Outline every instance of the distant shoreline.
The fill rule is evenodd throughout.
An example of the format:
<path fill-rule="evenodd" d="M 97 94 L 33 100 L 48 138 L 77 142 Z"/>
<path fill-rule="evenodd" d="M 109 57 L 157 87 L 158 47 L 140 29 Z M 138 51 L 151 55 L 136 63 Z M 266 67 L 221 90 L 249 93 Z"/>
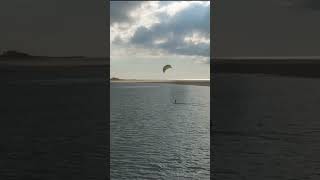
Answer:
<path fill-rule="evenodd" d="M 31 58 L 7 57 L 0 57 L 0 67 L 2 78 L 11 78 L 12 75 L 23 78 L 31 74 L 39 74 L 38 77 L 45 73 L 62 76 L 62 74 L 75 74 L 83 76 L 87 76 L 91 75 L 98 76 L 102 75 L 107 78 L 107 73 L 110 68 L 110 63 L 109 58 L 101 57 L 85 57 L 81 58 L 73 56 L 64 58 L 54 57 Z M 268 59 L 236 59 L 238 60 L 230 59 L 211 59 L 211 79 L 216 74 L 236 73 L 237 74 L 261 74 L 282 76 L 291 77 L 320 78 L 320 60 L 310 59 L 284 59 L 280 60 Z M 210 80 L 133 80 L 125 80 L 119 79 L 121 80 L 111 80 L 111 82 L 134 83 L 164 83 L 188 85 L 210 86 Z"/>
<path fill-rule="evenodd" d="M 210 86 L 210 80 L 110 80 L 111 83 L 161 83 L 172 84 L 187 85 L 204 86 Z"/>
<path fill-rule="evenodd" d="M 211 72 L 211 76 L 214 76 L 214 74 L 227 73 L 253 74 L 266 74 L 282 76 L 293 77 L 319 78 L 320 78 L 320 59 L 297 59 L 299 58 L 293 59 L 287 58 L 279 59 L 252 59 L 211 59 L 212 64 Z"/>
<path fill-rule="evenodd" d="M 24 59 L 28 59 L 45 58 L 87 58 L 84 56 L 78 56 L 80 55 L 74 56 L 48 56 L 32 55 L 28 53 L 22 52 L 21 52 L 14 50 L 7 50 L 0 54 L 0 59 L 2 58 L 13 59 L 17 58 Z"/>
<path fill-rule="evenodd" d="M 22 58 L 17 57 L 15 58 L 12 57 L 8 58 L 4 57 L 0 57 L 0 67 L 31 67 L 29 68 L 37 67 L 41 67 L 45 68 L 50 67 L 69 67 L 90 66 L 108 66 L 108 59 L 104 57 L 64 57 L 66 58 L 60 57 L 52 57 Z"/>

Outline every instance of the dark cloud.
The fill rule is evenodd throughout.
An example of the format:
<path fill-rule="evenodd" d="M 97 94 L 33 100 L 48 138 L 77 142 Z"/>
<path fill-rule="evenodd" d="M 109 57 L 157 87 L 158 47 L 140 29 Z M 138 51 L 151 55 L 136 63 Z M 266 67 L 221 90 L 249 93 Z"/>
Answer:
<path fill-rule="evenodd" d="M 208 6 L 198 5 L 195 4 L 179 12 L 170 18 L 163 18 L 164 14 L 161 14 L 160 19 L 160 23 L 155 24 L 151 28 L 141 27 L 137 29 L 134 35 L 131 40 L 131 43 L 149 48 L 158 48 L 169 52 L 174 54 L 187 55 L 209 56 L 210 52 L 209 45 L 204 43 L 194 44 L 185 43 L 184 38 L 191 35 L 193 33 L 197 33 L 209 39 L 210 35 L 210 9 Z M 167 39 L 167 42 L 160 44 L 153 44 L 158 39 Z"/>
<path fill-rule="evenodd" d="M 210 33 L 210 9 L 208 6 L 198 5 L 193 5 L 176 14 L 166 25 L 169 30 L 170 27 L 175 34 L 176 35 L 183 33 L 181 34 L 187 34 L 191 31 L 195 31 L 199 32 L 208 37 Z"/>
<path fill-rule="evenodd" d="M 136 44 L 140 44 L 148 46 L 152 43 L 155 37 L 153 36 L 155 36 L 152 32 L 152 31 L 143 26 L 139 27 L 136 31 L 134 35 L 131 39 L 131 43 Z"/>
<path fill-rule="evenodd" d="M 123 22 L 129 23 L 133 20 L 129 15 L 130 12 L 140 7 L 142 3 L 145 3 L 142 1 L 110 1 L 110 23 L 112 24 L 116 22 L 121 23 L 125 23 Z"/>
<path fill-rule="evenodd" d="M 106 56 L 107 42 L 107 27 L 106 23 L 107 19 L 107 2 L 103 1 L 69 0 L 34 0 L 30 1 L 12 0 L 2 0 L 0 3 L 0 20 L 1 24 L 0 33 L 0 49 L 13 49 L 39 55 L 65 56 L 72 55 L 97 56 Z"/>
<path fill-rule="evenodd" d="M 305 9 L 303 13 L 284 8 L 282 4 L 285 1 L 273 0 L 244 0 L 240 1 L 236 0 L 215 1 L 214 11 L 213 26 L 214 37 L 213 48 L 213 55 L 218 57 L 243 56 L 319 56 L 320 40 L 319 31 L 320 33 L 320 13 L 316 13 L 312 10 L 306 11 L 306 4 L 300 4 L 300 1 L 296 1 L 300 8 Z M 312 9 L 316 9 L 315 4 Z"/>

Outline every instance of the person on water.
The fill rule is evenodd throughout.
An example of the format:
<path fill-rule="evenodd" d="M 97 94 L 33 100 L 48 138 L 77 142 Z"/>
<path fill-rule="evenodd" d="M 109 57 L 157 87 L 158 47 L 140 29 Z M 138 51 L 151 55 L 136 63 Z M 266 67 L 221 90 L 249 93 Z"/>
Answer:
<path fill-rule="evenodd" d="M 175 98 L 174 104 L 176 104 L 176 100 Z"/>

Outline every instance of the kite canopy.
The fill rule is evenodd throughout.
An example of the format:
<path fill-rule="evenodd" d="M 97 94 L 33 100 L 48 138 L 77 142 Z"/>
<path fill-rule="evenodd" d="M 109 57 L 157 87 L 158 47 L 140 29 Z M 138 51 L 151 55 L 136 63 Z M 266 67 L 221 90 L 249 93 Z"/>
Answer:
<path fill-rule="evenodd" d="M 163 72 L 164 74 L 167 69 L 172 68 L 172 66 L 170 65 L 165 65 L 163 68 Z"/>

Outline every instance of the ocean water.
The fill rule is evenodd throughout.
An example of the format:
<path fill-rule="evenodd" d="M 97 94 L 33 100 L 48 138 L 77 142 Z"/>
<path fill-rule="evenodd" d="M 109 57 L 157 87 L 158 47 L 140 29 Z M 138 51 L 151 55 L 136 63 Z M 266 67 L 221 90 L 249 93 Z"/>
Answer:
<path fill-rule="evenodd" d="M 110 124 L 111 134 L 111 150 L 110 155 L 111 175 L 111 179 L 183 179 L 199 179 L 203 180 L 210 179 L 210 87 L 197 86 L 149 83 L 111 83 L 110 90 L 110 112 L 111 120 Z M 172 104 L 176 98 L 177 104 Z"/>
<path fill-rule="evenodd" d="M 103 74 L 105 74 L 105 67 L 63 68 L 52 69 L 31 67 L 10 67 L 15 71 L 7 70 L 6 67 L 0 66 L 1 72 L 0 115 L 0 180 L 31 180 L 42 179 L 51 180 L 55 179 L 60 180 L 80 179 L 93 180 L 105 179 L 108 172 L 107 168 L 109 143 L 108 132 L 108 101 L 107 82 L 98 79 L 103 79 Z M 86 80 L 81 78 L 86 76 Z"/>
<path fill-rule="evenodd" d="M 213 80 L 214 84 L 213 89 L 213 115 L 212 120 L 213 128 L 213 145 L 214 149 L 213 153 L 214 179 L 235 180 L 245 179 L 248 180 L 269 180 L 310 179 L 320 179 L 320 110 L 320 78 L 314 78 L 286 77 L 267 75 L 216 74 Z"/>

